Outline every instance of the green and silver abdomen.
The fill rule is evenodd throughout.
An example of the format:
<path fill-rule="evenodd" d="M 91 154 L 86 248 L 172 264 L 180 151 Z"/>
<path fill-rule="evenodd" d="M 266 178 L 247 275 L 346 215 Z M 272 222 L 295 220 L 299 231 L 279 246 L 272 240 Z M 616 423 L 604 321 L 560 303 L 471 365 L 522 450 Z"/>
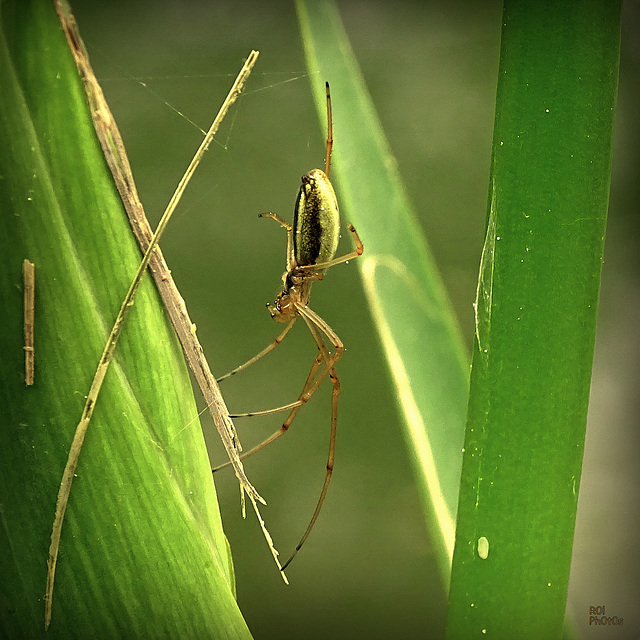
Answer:
<path fill-rule="evenodd" d="M 332 186 L 325 172 L 319 169 L 314 169 L 302 177 L 302 182 L 295 205 L 293 224 L 293 232 L 294 254 L 297 266 L 303 266 L 324 263 L 330 261 L 334 256 L 338 245 L 340 220 L 337 200 Z"/>

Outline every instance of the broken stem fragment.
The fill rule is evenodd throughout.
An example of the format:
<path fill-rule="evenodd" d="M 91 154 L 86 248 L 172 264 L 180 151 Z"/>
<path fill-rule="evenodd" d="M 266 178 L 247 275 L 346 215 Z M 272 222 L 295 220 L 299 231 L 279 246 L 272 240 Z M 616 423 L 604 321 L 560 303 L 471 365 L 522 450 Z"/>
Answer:
<path fill-rule="evenodd" d="M 24 340 L 25 362 L 25 383 L 30 386 L 34 384 L 34 369 L 35 363 L 34 340 L 34 321 L 35 287 L 35 264 L 24 258 L 23 265 L 24 295 Z"/>

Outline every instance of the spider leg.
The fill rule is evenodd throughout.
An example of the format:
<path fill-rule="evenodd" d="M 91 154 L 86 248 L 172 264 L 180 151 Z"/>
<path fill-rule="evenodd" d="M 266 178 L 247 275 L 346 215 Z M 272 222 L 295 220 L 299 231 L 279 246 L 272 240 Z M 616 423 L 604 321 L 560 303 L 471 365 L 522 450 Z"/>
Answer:
<path fill-rule="evenodd" d="M 302 391 L 297 401 L 274 409 L 246 414 L 240 414 L 240 417 L 262 415 L 266 415 L 288 409 L 292 410 L 281 427 L 269 437 L 251 449 L 240 456 L 241 460 L 252 455 L 268 445 L 288 430 L 290 425 L 300 408 L 311 396 L 308 391 L 314 386 L 314 382 L 318 369 L 324 360 L 324 358 L 320 352 L 314 361 L 311 368 Z M 214 473 L 230 465 L 228 461 L 212 469 Z"/>
<path fill-rule="evenodd" d="M 260 443 L 240 456 L 241 460 L 259 451 L 281 436 L 288 430 L 301 407 L 311 398 L 322 382 L 331 372 L 336 362 L 342 354 L 343 344 L 327 323 L 308 307 L 297 306 L 298 310 L 308 327 L 318 348 L 319 352 L 313 364 L 297 401 L 281 407 L 263 412 L 258 412 L 248 415 L 261 415 L 271 413 L 291 407 L 290 413 L 277 431 Z M 330 339 L 336 350 L 334 354 L 330 354 L 322 338 L 322 332 Z M 214 473 L 229 465 L 229 461 L 212 469 Z M 318 370 L 324 363 L 324 366 L 318 375 Z"/>
<path fill-rule="evenodd" d="M 326 466 L 326 475 L 316 507 L 305 531 L 290 557 L 283 565 L 282 572 L 290 564 L 307 539 L 317 520 L 326 497 L 334 468 L 335 446 L 337 430 L 337 421 L 338 399 L 340 392 L 340 383 L 335 368 L 335 364 L 342 354 L 344 346 L 338 336 L 323 319 L 308 308 L 300 309 L 302 317 L 306 322 L 315 340 L 319 350 L 325 361 L 326 367 L 320 377 L 324 378 L 328 374 L 333 383 L 329 451 Z M 330 355 L 322 337 L 322 333 L 329 339 L 335 348 L 335 353 Z M 313 391 L 322 380 L 319 379 L 314 386 Z"/>
<path fill-rule="evenodd" d="M 318 270 L 324 270 L 328 268 L 348 261 L 356 258 L 363 254 L 364 248 L 356 229 L 350 224 L 348 224 L 348 229 L 351 233 L 356 247 L 353 251 L 340 257 L 334 258 L 326 262 L 309 265 L 305 265 L 297 267 L 299 271 L 310 272 L 314 272 Z"/>
<path fill-rule="evenodd" d="M 291 555 L 282 567 L 281 572 L 290 564 L 307 539 L 317 520 L 326 497 L 334 468 L 335 448 L 337 425 L 338 398 L 340 393 L 340 382 L 335 368 L 335 364 L 342 354 L 344 346 L 338 336 L 321 317 L 307 307 L 299 306 L 298 310 L 308 327 L 318 348 L 318 354 L 312 366 L 299 399 L 280 428 L 265 440 L 240 457 L 242 459 L 262 449 L 282 435 L 288 430 L 300 408 L 315 392 L 324 379 L 328 374 L 333 383 L 330 436 L 325 478 L 317 504 L 306 529 Z M 323 338 L 322 333 L 330 340 L 335 349 L 334 353 L 330 354 Z M 324 367 L 318 376 L 318 370 L 324 363 Z M 228 464 L 213 469 L 214 472 Z"/>
<path fill-rule="evenodd" d="M 332 366 L 329 375 L 333 383 L 332 400 L 331 425 L 329 447 L 329 451 L 326 466 L 326 474 L 322 489 L 316 507 L 309 523 L 303 535 L 291 555 L 283 565 L 281 571 L 284 571 L 292 561 L 307 539 L 318 518 L 328 490 L 334 467 L 335 447 L 337 428 L 337 420 L 338 398 L 340 391 L 340 383 L 335 368 Z"/>
<path fill-rule="evenodd" d="M 258 214 L 260 218 L 269 218 L 273 219 L 286 229 L 287 233 L 287 271 L 291 271 L 295 266 L 295 260 L 293 242 L 293 227 L 276 214 L 271 212 Z"/>
<path fill-rule="evenodd" d="M 275 440 L 287 431 L 300 409 L 313 395 L 323 381 L 330 373 L 333 367 L 342 354 L 343 345 L 337 336 L 321 318 L 307 307 L 299 306 L 298 310 L 305 321 L 319 349 L 319 353 L 315 360 L 298 400 L 294 402 L 291 411 L 279 429 L 258 445 L 242 455 L 241 460 L 260 450 Z M 320 333 L 319 329 L 331 338 L 336 350 L 332 356 L 327 349 Z M 316 375 L 319 368 L 324 362 L 324 366 L 320 374 Z"/>
<path fill-rule="evenodd" d="M 298 408 L 307 402 L 309 396 L 306 395 L 313 382 L 318 369 L 323 360 L 320 354 L 319 354 L 313 364 L 301 393 L 296 401 L 270 409 L 236 414 L 230 414 L 230 418 L 239 418 L 259 416 L 263 416 L 281 412 Z M 248 455 L 254 451 L 252 450 L 244 455 Z"/>
<path fill-rule="evenodd" d="M 288 324 L 286 325 L 284 330 L 265 348 L 256 355 L 241 365 L 222 376 L 216 379 L 218 383 L 238 373 L 256 362 L 271 351 L 280 344 L 295 322 L 298 316 L 294 316 Z"/>
<path fill-rule="evenodd" d="M 303 389 L 299 397 L 296 401 L 270 409 L 250 412 L 238 413 L 230 413 L 230 418 L 241 418 L 268 415 L 294 409 L 305 403 L 312 394 L 307 395 L 307 392 L 312 383 L 317 369 L 322 361 L 322 358 L 317 358 L 318 361 L 313 365 L 311 371 Z M 298 316 L 294 316 L 281 333 L 277 336 L 275 340 L 259 353 L 241 365 L 224 375 L 216 379 L 218 383 L 240 372 L 253 364 L 263 357 L 280 344 L 291 328 Z M 230 463 L 226 463 L 214 469 L 215 471 L 228 465 Z M 245 454 L 245 456 L 249 455 L 255 451 L 253 449 Z"/>
<path fill-rule="evenodd" d="M 333 138 L 332 115 L 330 92 L 329 84 L 327 81 L 325 84 L 326 91 L 327 111 L 327 134 L 325 166 L 325 173 L 328 178 L 330 171 L 331 155 L 333 144 Z"/>

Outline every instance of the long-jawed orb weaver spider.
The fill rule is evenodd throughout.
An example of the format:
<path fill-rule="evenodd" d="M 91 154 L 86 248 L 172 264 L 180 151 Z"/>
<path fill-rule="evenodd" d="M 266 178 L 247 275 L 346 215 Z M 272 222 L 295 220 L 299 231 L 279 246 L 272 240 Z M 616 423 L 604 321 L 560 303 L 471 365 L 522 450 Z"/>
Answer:
<path fill-rule="evenodd" d="M 247 457 L 268 445 L 287 431 L 302 405 L 308 401 L 328 375 L 333 383 L 330 440 L 325 479 L 315 510 L 303 535 L 289 559 L 282 565 L 281 572 L 289 565 L 308 537 L 317 519 L 326 495 L 333 471 L 337 422 L 337 407 L 340 385 L 335 366 L 344 349 L 342 341 L 326 322 L 308 307 L 311 285 L 316 280 L 322 280 L 326 269 L 363 255 L 363 245 L 354 227 L 350 223 L 348 227 L 356 246 L 355 250 L 345 255 L 335 258 L 340 232 L 339 210 L 334 190 L 329 179 L 332 145 L 333 147 L 331 102 L 329 84 L 326 84 L 327 120 L 327 136 L 325 170 L 315 169 L 303 176 L 294 209 L 293 226 L 274 213 L 262 213 L 259 217 L 270 218 L 279 223 L 287 232 L 287 269 L 282 277 L 284 286 L 273 304 L 266 305 L 272 318 L 287 325 L 274 341 L 250 360 L 217 380 L 222 381 L 254 363 L 280 344 L 299 316 L 304 320 L 318 348 L 318 352 L 301 393 L 295 402 L 271 410 L 244 414 L 235 414 L 232 418 L 268 414 L 287 410 L 291 411 L 280 428 L 268 438 L 242 456 Z M 332 354 L 327 346 L 325 337 L 334 347 Z"/>

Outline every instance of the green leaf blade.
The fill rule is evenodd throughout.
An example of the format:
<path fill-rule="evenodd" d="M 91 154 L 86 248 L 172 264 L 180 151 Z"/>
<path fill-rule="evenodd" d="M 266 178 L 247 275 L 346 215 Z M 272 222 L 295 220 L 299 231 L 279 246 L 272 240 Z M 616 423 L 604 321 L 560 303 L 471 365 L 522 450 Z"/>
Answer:
<path fill-rule="evenodd" d="M 487 233 L 478 288 L 476 334 L 448 622 L 448 638 L 467 638 L 484 631 L 496 637 L 560 637 L 564 618 L 584 441 L 610 177 L 612 128 L 617 82 L 620 29 L 620 4 L 596 1 L 540 4 L 506 2 L 495 123 Z M 486 560 L 479 555 L 478 541 L 485 538 L 489 545 Z"/>
<path fill-rule="evenodd" d="M 3 354 L 0 376 L 1 515 L 2 635 L 34 638 L 43 632 L 46 565 L 58 488 L 72 438 L 105 341 L 141 256 L 98 144 L 76 68 L 52 6 L 45 3 L 3 3 L 0 51 L 1 98 L 0 127 L 2 191 L 0 203 L 0 293 L 5 310 L 0 349 Z M 54 592 L 51 637 L 250 637 L 234 598 L 232 570 L 189 378 L 178 342 L 167 319 L 150 275 L 144 278 L 100 394 L 81 455 L 64 524 Z M 35 385 L 27 388 L 24 383 L 21 264 L 26 257 L 36 264 Z"/>
<path fill-rule="evenodd" d="M 382 129 L 334 2 L 301 2 L 297 4 L 304 45 L 318 112 L 324 119 L 325 107 L 324 82 L 329 81 L 331 86 L 335 144 L 331 177 L 336 180 L 343 217 L 357 228 L 365 247 L 364 254 L 358 261 L 370 306 L 386 356 L 404 419 L 405 435 L 414 465 L 424 511 L 433 533 L 443 578 L 447 582 L 453 549 L 454 521 L 457 505 L 464 425 L 468 395 L 468 358 L 453 311 L 399 174 L 396 163 Z"/>

